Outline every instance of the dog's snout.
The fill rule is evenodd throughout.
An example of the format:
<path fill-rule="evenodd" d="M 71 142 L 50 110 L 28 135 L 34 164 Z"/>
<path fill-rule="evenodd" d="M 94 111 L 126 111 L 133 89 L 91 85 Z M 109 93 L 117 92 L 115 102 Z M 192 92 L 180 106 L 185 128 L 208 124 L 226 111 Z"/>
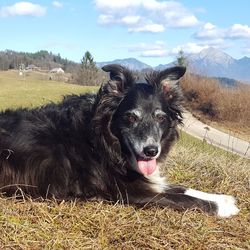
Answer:
<path fill-rule="evenodd" d="M 143 148 L 143 150 L 144 154 L 149 157 L 153 157 L 157 155 L 158 153 L 158 147 L 153 145 L 150 145 Z"/>

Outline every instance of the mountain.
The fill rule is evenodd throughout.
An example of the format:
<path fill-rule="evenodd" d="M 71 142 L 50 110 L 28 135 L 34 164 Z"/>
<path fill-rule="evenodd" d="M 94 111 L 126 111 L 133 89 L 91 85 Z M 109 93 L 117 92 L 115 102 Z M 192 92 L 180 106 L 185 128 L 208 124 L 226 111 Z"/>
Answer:
<path fill-rule="evenodd" d="M 112 61 L 106 62 L 98 62 L 96 63 L 98 67 L 103 67 L 104 65 L 111 64 L 119 64 L 127 67 L 133 70 L 137 70 L 139 71 L 152 68 L 151 66 L 144 63 L 134 58 L 127 58 L 125 59 L 117 59 Z"/>
<path fill-rule="evenodd" d="M 219 78 L 223 82 L 230 82 L 230 83 L 226 85 L 233 85 L 230 81 L 234 80 L 242 81 L 250 83 L 250 58 L 246 57 L 239 59 L 235 59 L 226 53 L 220 50 L 210 47 L 211 48 L 203 49 L 199 54 L 190 54 L 186 56 L 188 62 L 189 70 L 193 73 L 205 76 Z M 141 71 L 141 70 L 152 69 L 150 65 L 144 63 L 134 58 L 128 58 L 126 59 L 119 59 L 108 62 L 101 62 L 97 63 L 97 66 L 101 67 L 105 65 L 114 63 L 123 65 L 131 69 Z M 161 64 L 153 68 L 157 70 L 162 70 L 166 68 L 174 66 L 176 62 L 172 62 L 167 64 Z M 229 81 L 226 79 L 231 79 Z"/>
<path fill-rule="evenodd" d="M 240 59 L 235 59 L 222 51 L 211 47 L 212 48 L 203 49 L 199 54 L 189 54 L 185 55 L 188 63 L 188 67 L 190 72 L 201 75 L 210 77 L 221 78 L 220 81 L 229 85 L 233 85 L 232 79 L 233 80 L 243 81 L 250 84 L 250 58 L 246 56 Z M 58 54 L 56 55 L 44 50 L 39 51 L 35 53 L 17 52 L 10 50 L 3 51 L 0 51 L 0 70 L 17 69 L 22 65 L 27 66 L 32 64 L 44 70 L 49 70 L 58 67 L 62 67 L 67 72 L 75 72 L 75 69 L 80 66 L 80 64 L 63 58 Z M 118 59 L 107 62 L 100 62 L 96 63 L 99 68 L 107 64 L 112 64 L 112 63 L 124 65 L 131 69 L 141 71 L 145 71 L 153 67 L 134 58 L 128 58 L 124 59 Z M 167 64 L 161 64 L 156 67 L 154 67 L 155 70 L 162 70 L 166 68 L 174 66 L 176 62 L 172 62 Z"/>
<path fill-rule="evenodd" d="M 239 59 L 235 59 L 229 55 L 217 49 L 210 47 L 212 48 L 203 49 L 200 53 L 196 54 L 190 54 L 186 56 L 187 58 L 189 69 L 193 73 L 205 76 L 221 78 L 228 78 L 246 82 L 250 83 L 250 58 L 246 57 Z M 173 65 L 173 63 L 162 65 L 160 65 L 154 68 L 160 70 L 168 67 Z"/>
<path fill-rule="evenodd" d="M 203 49 L 200 53 L 192 55 L 189 55 L 187 58 L 189 64 L 194 72 L 203 75 L 214 77 L 223 77 L 232 78 L 240 80 L 245 80 L 239 72 L 241 71 L 241 67 L 239 67 L 237 60 L 233 58 L 227 54 L 217 49 L 213 48 L 209 48 L 207 49 Z"/>
<path fill-rule="evenodd" d="M 226 67 L 227 67 L 233 64 L 235 59 L 232 58 L 232 57 L 225 53 L 219 50 L 212 47 L 205 49 L 203 49 L 200 53 L 191 55 L 189 57 L 190 62 L 191 61 L 200 61 L 204 63 L 204 64 L 208 66 L 208 65 L 213 64 L 222 65 L 222 64 Z"/>
<path fill-rule="evenodd" d="M 188 56 L 188 62 L 191 66 L 193 70 L 200 74 L 209 76 L 218 77 L 234 77 L 228 75 L 228 72 L 235 63 L 235 61 L 232 57 L 221 51 L 213 48 L 209 48 L 201 51 L 200 53 L 193 55 Z"/>

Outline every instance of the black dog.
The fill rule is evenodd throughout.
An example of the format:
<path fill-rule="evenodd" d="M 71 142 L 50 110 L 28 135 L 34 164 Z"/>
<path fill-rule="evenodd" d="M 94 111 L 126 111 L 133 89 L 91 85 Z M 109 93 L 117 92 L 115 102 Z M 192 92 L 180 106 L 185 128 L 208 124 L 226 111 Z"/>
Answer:
<path fill-rule="evenodd" d="M 6 195 L 16 194 L 20 189 L 24 193 L 33 197 L 40 197 L 61 199 L 80 198 L 84 199 L 97 198 L 113 201 L 121 201 L 125 203 L 142 204 L 152 203 L 162 206 L 169 206 L 180 210 L 197 208 L 209 213 L 225 217 L 239 213 L 232 196 L 210 194 L 178 186 L 169 185 L 161 175 L 156 162 L 167 154 L 172 144 L 178 136 L 176 126 L 182 122 L 181 95 L 176 81 L 185 74 L 185 67 L 173 67 L 160 72 L 153 72 L 147 75 L 144 82 L 136 83 L 132 73 L 127 69 L 118 65 L 106 65 L 103 70 L 110 73 L 110 80 L 102 86 L 97 94 L 74 95 L 65 97 L 61 104 L 50 104 L 40 108 L 30 110 L 26 109 L 8 110 L 0 114 L 0 191 Z"/>

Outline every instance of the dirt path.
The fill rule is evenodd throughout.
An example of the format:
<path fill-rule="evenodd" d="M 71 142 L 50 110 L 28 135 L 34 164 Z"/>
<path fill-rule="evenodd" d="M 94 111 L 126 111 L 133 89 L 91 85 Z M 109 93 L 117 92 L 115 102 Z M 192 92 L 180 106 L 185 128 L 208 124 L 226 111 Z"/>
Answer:
<path fill-rule="evenodd" d="M 229 134 L 222 132 L 207 125 L 201 122 L 194 117 L 193 117 L 191 113 L 185 111 L 184 116 L 184 126 L 180 129 L 192 135 L 195 137 L 200 139 L 205 140 L 209 143 L 215 145 L 224 149 L 241 155 L 242 156 L 250 159 L 250 142 L 245 141 L 237 138 Z"/>

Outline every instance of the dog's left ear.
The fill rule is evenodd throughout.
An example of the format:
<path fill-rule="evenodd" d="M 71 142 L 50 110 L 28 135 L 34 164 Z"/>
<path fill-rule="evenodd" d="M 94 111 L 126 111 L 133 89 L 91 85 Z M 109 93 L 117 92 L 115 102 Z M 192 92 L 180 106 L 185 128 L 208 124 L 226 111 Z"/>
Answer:
<path fill-rule="evenodd" d="M 180 66 L 176 66 L 174 67 L 168 68 L 164 70 L 159 72 L 158 77 L 158 82 L 161 85 L 164 92 L 168 92 L 185 73 L 186 71 L 186 67 Z"/>
<path fill-rule="evenodd" d="M 110 64 L 102 67 L 102 71 L 103 70 L 110 73 L 110 80 L 107 84 L 106 87 L 108 91 L 108 92 L 117 93 L 122 93 L 134 83 L 134 78 L 132 72 L 125 67 L 122 66 L 117 64 Z"/>

